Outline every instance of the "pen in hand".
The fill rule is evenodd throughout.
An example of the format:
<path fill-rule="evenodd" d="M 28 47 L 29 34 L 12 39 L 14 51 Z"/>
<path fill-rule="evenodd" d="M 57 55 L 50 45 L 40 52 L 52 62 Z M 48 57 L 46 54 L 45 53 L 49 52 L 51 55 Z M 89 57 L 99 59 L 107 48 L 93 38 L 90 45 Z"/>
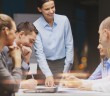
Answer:
<path fill-rule="evenodd" d="M 31 73 L 32 79 L 34 79 L 34 75 L 32 74 Z"/>

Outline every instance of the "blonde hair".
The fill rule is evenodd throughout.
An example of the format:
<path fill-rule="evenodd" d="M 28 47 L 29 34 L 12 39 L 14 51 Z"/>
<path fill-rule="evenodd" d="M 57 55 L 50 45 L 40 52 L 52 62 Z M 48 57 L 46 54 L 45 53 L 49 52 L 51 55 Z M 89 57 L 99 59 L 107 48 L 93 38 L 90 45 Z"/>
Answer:
<path fill-rule="evenodd" d="M 0 14 L 0 32 L 6 27 L 8 27 L 10 31 L 11 28 L 12 30 L 13 24 L 12 22 L 14 22 L 12 18 L 9 16 L 5 14 Z"/>
<path fill-rule="evenodd" d="M 110 30 L 110 16 L 106 18 L 101 22 L 100 27 L 102 29 L 106 29 Z"/>

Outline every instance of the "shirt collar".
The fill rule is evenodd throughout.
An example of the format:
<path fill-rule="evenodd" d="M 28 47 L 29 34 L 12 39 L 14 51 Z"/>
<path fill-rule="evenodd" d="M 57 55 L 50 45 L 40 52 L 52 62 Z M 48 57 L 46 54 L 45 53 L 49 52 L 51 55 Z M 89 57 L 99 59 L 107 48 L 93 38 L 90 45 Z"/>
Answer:
<path fill-rule="evenodd" d="M 108 61 L 108 58 L 106 56 L 104 59 L 103 57 L 103 61 Z"/>
<path fill-rule="evenodd" d="M 48 24 L 42 14 L 41 18 L 43 22 L 44 23 L 42 23 L 44 27 L 48 26 L 50 24 Z M 54 22 L 53 26 L 56 26 L 57 24 L 56 14 L 54 14 Z"/>
<path fill-rule="evenodd" d="M 109 59 L 105 58 L 103 59 L 104 61 L 102 62 L 106 65 L 110 65 L 110 57 Z"/>
<path fill-rule="evenodd" d="M 108 64 L 110 64 L 110 57 L 107 61 Z"/>

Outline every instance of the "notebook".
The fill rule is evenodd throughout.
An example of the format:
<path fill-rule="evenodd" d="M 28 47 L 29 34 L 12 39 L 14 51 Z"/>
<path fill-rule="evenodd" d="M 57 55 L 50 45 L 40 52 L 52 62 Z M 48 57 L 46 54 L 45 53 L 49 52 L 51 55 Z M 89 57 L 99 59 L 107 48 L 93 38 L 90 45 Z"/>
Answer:
<path fill-rule="evenodd" d="M 57 92 L 57 87 L 56 86 L 54 87 L 48 87 L 42 86 L 38 86 L 34 89 L 29 89 L 22 91 L 25 93 L 53 93 Z"/>

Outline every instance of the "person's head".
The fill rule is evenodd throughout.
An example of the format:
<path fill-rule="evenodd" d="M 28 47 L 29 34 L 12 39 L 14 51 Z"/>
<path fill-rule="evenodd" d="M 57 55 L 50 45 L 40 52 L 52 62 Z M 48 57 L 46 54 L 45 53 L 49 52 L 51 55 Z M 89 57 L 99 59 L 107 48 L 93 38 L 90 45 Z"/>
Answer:
<path fill-rule="evenodd" d="M 39 0 L 35 1 L 37 2 L 37 7 L 38 11 L 42 13 L 42 14 L 46 20 L 50 20 L 54 18 L 55 9 L 55 5 L 54 0 Z"/>
<path fill-rule="evenodd" d="M 107 49 L 105 48 L 99 43 L 99 44 L 97 48 L 99 49 L 100 57 L 102 58 L 107 57 Z"/>
<path fill-rule="evenodd" d="M 16 42 L 19 47 L 22 43 L 23 46 L 32 47 L 33 43 L 35 42 L 36 36 L 38 33 L 37 29 L 35 27 L 32 23 L 28 22 L 21 22 L 17 27 L 16 38 Z"/>
<path fill-rule="evenodd" d="M 109 48 L 110 48 L 110 17 L 108 17 L 104 19 L 101 23 L 99 27 L 99 41 L 104 47 Z"/>
<path fill-rule="evenodd" d="M 0 44 L 3 48 L 3 46 L 8 46 L 12 45 L 16 36 L 15 34 L 16 30 L 16 26 L 14 21 L 13 20 L 10 16 L 4 14 L 0 14 Z"/>

